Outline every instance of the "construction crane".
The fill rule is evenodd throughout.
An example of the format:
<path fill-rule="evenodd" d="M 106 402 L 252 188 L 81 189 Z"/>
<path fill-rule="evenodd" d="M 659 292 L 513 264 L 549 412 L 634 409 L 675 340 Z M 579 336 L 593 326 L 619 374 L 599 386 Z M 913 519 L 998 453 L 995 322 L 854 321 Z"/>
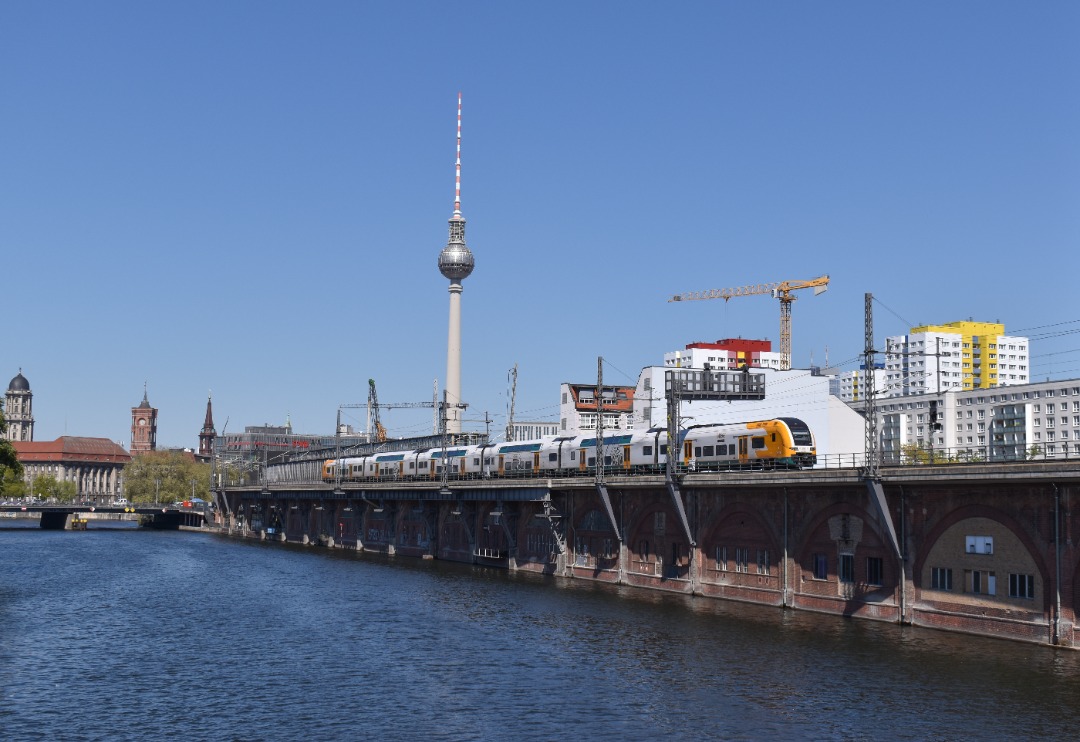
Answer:
<path fill-rule="evenodd" d="M 367 402 L 362 404 L 345 404 L 339 405 L 339 409 L 352 408 L 361 408 L 366 407 L 368 411 L 368 431 L 374 442 L 380 443 L 387 441 L 387 431 L 381 422 L 379 410 L 407 408 L 437 408 L 436 400 L 421 402 L 389 403 L 380 403 L 378 400 L 375 379 L 369 379 L 369 393 Z"/>
<path fill-rule="evenodd" d="M 791 304 L 797 297 L 791 292 L 802 289 L 813 288 L 815 296 L 827 290 L 829 282 L 828 274 L 809 280 L 798 280 L 711 290 L 699 292 L 690 292 L 673 296 L 668 302 L 696 300 L 722 299 L 726 301 L 736 297 L 769 294 L 780 301 L 780 341 L 781 369 L 788 370 L 791 366 Z"/>
<path fill-rule="evenodd" d="M 381 443 L 386 441 L 387 435 L 385 427 L 381 424 L 376 386 L 374 379 L 369 379 L 369 395 L 368 399 L 369 415 L 369 434 L 373 434 L 375 442 Z"/>

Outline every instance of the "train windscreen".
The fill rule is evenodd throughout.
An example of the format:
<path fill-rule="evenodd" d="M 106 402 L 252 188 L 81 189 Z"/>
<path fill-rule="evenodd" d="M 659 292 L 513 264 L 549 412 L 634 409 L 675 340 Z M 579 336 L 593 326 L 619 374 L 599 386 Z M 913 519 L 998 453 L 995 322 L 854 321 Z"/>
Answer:
<path fill-rule="evenodd" d="M 786 417 L 780 417 L 779 420 L 787 425 L 792 434 L 793 442 L 794 446 L 814 446 L 813 439 L 810 429 L 801 419 Z"/>

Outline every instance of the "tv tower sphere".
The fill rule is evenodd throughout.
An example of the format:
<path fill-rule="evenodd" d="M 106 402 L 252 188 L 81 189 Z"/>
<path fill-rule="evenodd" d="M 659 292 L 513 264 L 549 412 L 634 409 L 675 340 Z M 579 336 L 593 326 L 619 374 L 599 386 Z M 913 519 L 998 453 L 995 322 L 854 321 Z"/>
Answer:
<path fill-rule="evenodd" d="M 473 255 L 463 241 L 459 242 L 450 241 L 439 254 L 438 267 L 443 276 L 453 281 L 460 281 L 466 278 L 472 273 L 475 263 Z M 464 220 L 461 220 L 463 226 Z"/>

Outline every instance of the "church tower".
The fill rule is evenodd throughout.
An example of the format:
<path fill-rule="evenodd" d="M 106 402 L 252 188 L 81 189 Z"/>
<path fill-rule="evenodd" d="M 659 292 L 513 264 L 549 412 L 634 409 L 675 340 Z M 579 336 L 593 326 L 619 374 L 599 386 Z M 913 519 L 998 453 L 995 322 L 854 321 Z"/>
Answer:
<path fill-rule="evenodd" d="M 33 441 L 33 433 L 34 421 L 32 413 L 32 394 L 28 381 L 22 374 L 20 369 L 18 375 L 11 380 L 5 396 L 4 414 L 7 424 L 7 429 L 0 432 L 0 436 L 11 441 Z"/>
<path fill-rule="evenodd" d="M 216 435 L 216 431 L 213 424 L 211 397 L 208 396 L 206 414 L 203 427 L 199 435 L 199 456 L 208 458 L 212 456 L 213 446 Z"/>
<path fill-rule="evenodd" d="M 130 453 L 134 455 L 156 450 L 157 415 L 159 411 L 149 405 L 146 389 L 144 384 L 144 397 L 139 406 L 132 408 L 132 420 Z"/>

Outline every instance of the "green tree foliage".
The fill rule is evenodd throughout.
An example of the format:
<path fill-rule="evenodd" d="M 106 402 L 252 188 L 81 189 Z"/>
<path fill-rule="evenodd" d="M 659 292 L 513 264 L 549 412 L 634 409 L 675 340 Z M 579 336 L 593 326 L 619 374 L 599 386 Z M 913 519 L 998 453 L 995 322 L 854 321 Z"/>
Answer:
<path fill-rule="evenodd" d="M 124 494 L 133 503 L 173 502 L 191 500 L 193 479 L 195 496 L 209 501 L 209 487 L 210 465 L 196 461 L 189 453 L 161 451 L 139 454 L 124 468 Z"/>
<path fill-rule="evenodd" d="M 23 469 L 18 459 L 14 448 L 10 442 L 5 439 L 0 439 L 0 478 L 0 492 L 7 497 L 18 497 L 23 496 L 8 489 L 8 484 L 21 480 Z M 6 431 L 7 425 L 3 412 L 3 402 L 0 400 L 0 431 Z"/>
<path fill-rule="evenodd" d="M 0 493 L 2 493 L 4 499 L 21 499 L 29 496 L 29 489 L 21 473 L 15 471 L 9 468 L 3 468 L 0 474 Z"/>
<path fill-rule="evenodd" d="M 34 498 L 49 500 L 54 499 L 60 502 L 69 502 L 75 499 L 77 492 L 77 488 L 74 482 L 65 480 L 57 480 L 53 475 L 39 475 L 34 477 L 30 487 Z"/>

